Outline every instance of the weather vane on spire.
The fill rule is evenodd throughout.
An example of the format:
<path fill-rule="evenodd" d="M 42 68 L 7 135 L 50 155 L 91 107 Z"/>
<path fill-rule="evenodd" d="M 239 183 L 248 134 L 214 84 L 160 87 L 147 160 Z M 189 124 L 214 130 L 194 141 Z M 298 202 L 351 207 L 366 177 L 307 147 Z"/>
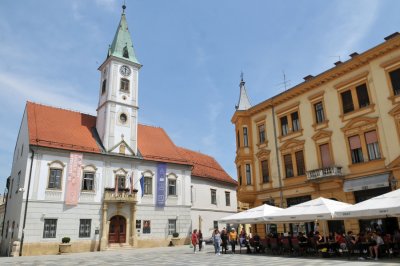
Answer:
<path fill-rule="evenodd" d="M 124 2 L 122 6 L 123 11 L 123 15 L 125 13 L 126 5 L 125 0 L 124 1 Z"/>

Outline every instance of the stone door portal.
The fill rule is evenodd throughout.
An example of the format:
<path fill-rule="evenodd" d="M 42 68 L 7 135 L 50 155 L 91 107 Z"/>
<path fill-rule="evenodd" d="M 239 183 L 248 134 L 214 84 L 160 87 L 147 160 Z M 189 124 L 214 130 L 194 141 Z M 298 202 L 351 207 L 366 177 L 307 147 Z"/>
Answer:
<path fill-rule="evenodd" d="M 125 243 L 126 241 L 126 219 L 122 216 L 118 215 L 113 217 L 112 217 L 110 221 L 109 236 L 109 243 Z"/>

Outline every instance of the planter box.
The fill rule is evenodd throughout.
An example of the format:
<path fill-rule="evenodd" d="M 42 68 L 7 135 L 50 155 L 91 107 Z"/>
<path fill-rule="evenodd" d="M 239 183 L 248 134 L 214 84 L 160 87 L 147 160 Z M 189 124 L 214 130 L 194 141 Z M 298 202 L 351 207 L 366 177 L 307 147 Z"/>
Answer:
<path fill-rule="evenodd" d="M 72 243 L 61 243 L 63 244 L 59 244 L 59 253 L 62 254 L 68 253 L 72 253 L 71 244 Z"/>
<path fill-rule="evenodd" d="M 171 238 L 171 240 L 174 246 L 180 245 L 180 240 L 182 239 L 178 238 Z"/>

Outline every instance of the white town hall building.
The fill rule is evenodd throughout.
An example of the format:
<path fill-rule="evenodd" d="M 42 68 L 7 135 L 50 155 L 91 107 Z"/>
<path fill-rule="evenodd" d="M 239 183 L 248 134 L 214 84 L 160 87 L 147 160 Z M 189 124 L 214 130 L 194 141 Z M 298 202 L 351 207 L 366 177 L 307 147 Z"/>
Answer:
<path fill-rule="evenodd" d="M 27 102 L 23 116 L 15 148 L 11 174 L 7 181 L 7 198 L 1 237 L 1 255 L 24 255 L 57 254 L 62 237 L 70 237 L 72 252 L 104 250 L 114 245 L 136 247 L 167 246 L 175 232 L 179 234 L 180 244 L 187 243 L 192 229 L 202 229 L 205 236 L 209 236 L 213 227 L 218 225 L 217 220 L 237 211 L 236 190 L 237 182 L 230 177 L 212 157 L 176 146 L 162 128 L 138 124 L 138 79 L 141 66 L 135 54 L 124 11 L 106 59 L 99 68 L 101 75 L 97 116 L 88 115 L 78 112 Z"/>

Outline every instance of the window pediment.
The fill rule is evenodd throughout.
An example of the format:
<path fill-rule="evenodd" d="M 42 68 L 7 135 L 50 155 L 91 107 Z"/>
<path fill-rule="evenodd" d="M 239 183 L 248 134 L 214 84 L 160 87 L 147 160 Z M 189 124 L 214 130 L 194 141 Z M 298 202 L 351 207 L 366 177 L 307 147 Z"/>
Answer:
<path fill-rule="evenodd" d="M 351 119 L 342 129 L 345 135 L 351 135 L 362 132 L 372 129 L 376 128 L 376 123 L 377 125 L 378 118 L 362 117 Z"/>
<path fill-rule="evenodd" d="M 316 141 L 323 139 L 330 139 L 332 135 L 332 131 L 322 130 L 319 131 L 315 134 L 312 136 L 312 138 L 315 142 Z"/>
<path fill-rule="evenodd" d="M 127 175 L 128 173 L 128 171 L 124 170 L 126 169 L 120 168 L 118 169 L 113 171 L 115 174 L 120 175 Z"/>
<path fill-rule="evenodd" d="M 142 176 L 152 177 L 156 174 L 150 170 L 146 170 L 142 172 Z"/>
<path fill-rule="evenodd" d="M 94 172 L 98 171 L 97 170 L 97 169 L 94 165 L 90 164 L 91 165 L 82 166 L 83 171 Z"/>
<path fill-rule="evenodd" d="M 305 147 L 304 146 L 305 141 L 303 140 L 292 139 L 284 143 L 280 148 L 280 150 L 282 154 L 289 153 L 296 151 L 301 150 Z"/>
<path fill-rule="evenodd" d="M 257 158 L 264 158 L 269 157 L 271 151 L 266 149 L 259 149 L 261 150 L 256 153 Z"/>
<path fill-rule="evenodd" d="M 49 167 L 52 168 L 58 168 L 63 169 L 65 166 L 66 165 L 62 162 L 58 160 L 54 160 L 56 161 L 53 161 L 49 163 L 48 164 Z"/>

